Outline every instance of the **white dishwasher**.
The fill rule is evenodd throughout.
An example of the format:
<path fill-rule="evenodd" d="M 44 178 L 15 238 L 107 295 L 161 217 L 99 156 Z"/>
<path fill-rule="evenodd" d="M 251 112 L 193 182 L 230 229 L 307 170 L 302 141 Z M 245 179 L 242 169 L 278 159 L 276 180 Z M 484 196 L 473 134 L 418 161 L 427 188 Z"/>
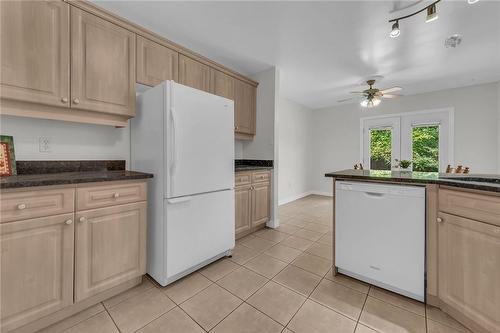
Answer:
<path fill-rule="evenodd" d="M 378 183 L 337 181 L 335 189 L 335 263 L 339 272 L 409 297 L 424 302 L 425 292 L 425 188 L 417 186 L 391 185 Z"/>

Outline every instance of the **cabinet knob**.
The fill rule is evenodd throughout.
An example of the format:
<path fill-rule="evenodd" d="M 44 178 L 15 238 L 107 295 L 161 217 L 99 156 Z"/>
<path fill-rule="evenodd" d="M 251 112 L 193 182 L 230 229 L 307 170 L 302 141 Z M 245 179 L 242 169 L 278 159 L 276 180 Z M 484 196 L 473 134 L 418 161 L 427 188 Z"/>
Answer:
<path fill-rule="evenodd" d="M 67 103 L 68 102 L 68 98 L 66 97 L 62 97 L 61 100 L 62 103 Z"/>
<path fill-rule="evenodd" d="M 239 126 L 235 126 L 235 129 L 238 130 L 239 128 Z"/>
<path fill-rule="evenodd" d="M 26 204 L 19 204 L 17 207 L 17 209 L 22 210 L 26 208 Z"/>
<path fill-rule="evenodd" d="M 70 219 L 68 220 L 66 220 L 65 223 L 67 225 L 69 225 L 73 223 L 74 222 Z"/>
<path fill-rule="evenodd" d="M 79 98 L 74 98 L 73 101 L 74 104 L 79 104 L 80 101 Z"/>
<path fill-rule="evenodd" d="M 113 196 L 115 198 L 119 198 L 120 194 L 118 193 L 114 193 Z"/>
<path fill-rule="evenodd" d="M 86 221 L 86 217 L 83 216 L 79 218 L 79 222 L 82 223 Z"/>
<path fill-rule="evenodd" d="M 437 219 L 438 224 L 439 223 L 443 222 L 443 219 L 439 217 Z"/>

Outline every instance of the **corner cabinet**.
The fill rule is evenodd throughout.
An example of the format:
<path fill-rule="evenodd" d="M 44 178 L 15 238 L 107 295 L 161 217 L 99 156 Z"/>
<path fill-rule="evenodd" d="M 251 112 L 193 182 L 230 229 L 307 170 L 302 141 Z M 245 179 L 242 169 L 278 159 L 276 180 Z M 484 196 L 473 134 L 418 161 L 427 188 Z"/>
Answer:
<path fill-rule="evenodd" d="M 121 181 L 72 186 L 53 186 L 7 190 L 1 190 L 2 200 L 0 208 L 0 218 L 1 278 L 1 306 L 0 331 L 7 332 L 19 329 L 24 332 L 33 332 L 113 296 L 139 283 L 146 271 L 146 226 L 147 220 L 146 181 Z"/>
<path fill-rule="evenodd" d="M 271 198 L 271 172 L 267 170 L 265 171 L 246 171 L 236 172 L 235 181 L 235 227 L 236 239 L 240 238 L 254 231 L 264 227 L 269 220 L 270 216 Z"/>
<path fill-rule="evenodd" d="M 475 332 L 498 332 L 500 325 L 500 196 L 471 192 L 453 190 L 440 188 L 439 193 L 439 211 L 437 219 L 438 229 L 438 252 L 430 255 L 436 255 L 438 260 L 438 296 L 441 309 L 454 317 Z"/>

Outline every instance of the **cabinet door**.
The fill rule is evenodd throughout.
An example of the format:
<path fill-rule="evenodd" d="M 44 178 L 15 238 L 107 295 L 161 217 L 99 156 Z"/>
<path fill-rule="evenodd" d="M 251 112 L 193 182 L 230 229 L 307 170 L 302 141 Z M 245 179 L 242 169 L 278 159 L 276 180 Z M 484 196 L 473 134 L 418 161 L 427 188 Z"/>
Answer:
<path fill-rule="evenodd" d="M 71 11 L 71 55 L 72 59 L 71 66 L 71 107 L 80 109 L 128 116 L 132 117 L 135 113 L 135 35 L 127 30 L 72 6 Z"/>
<path fill-rule="evenodd" d="M 230 76 L 220 71 L 213 69 L 213 90 L 212 92 L 216 95 L 224 97 L 229 99 L 234 100 L 234 79 Z"/>
<path fill-rule="evenodd" d="M 0 1 L 1 21 L 1 86 L 0 93 L 2 98 L 60 106 L 69 106 L 69 89 L 70 85 L 69 58 L 69 5 L 61 1 Z"/>
<path fill-rule="evenodd" d="M 438 259 L 438 274 L 439 278 L 438 292 L 440 300 L 445 304 L 444 311 L 448 307 L 468 318 L 489 332 L 495 332 L 500 326 L 500 227 L 440 212 L 438 217 L 442 220 L 438 227 L 438 246 L 439 250 Z"/>
<path fill-rule="evenodd" d="M 179 83 L 188 86 L 201 90 L 205 91 L 210 92 L 210 88 L 211 74 L 210 67 L 190 58 L 180 54 L 179 57 Z"/>
<path fill-rule="evenodd" d="M 258 226 L 264 224 L 268 222 L 270 214 L 270 183 L 256 183 L 253 185 L 252 198 L 252 227 Z"/>
<path fill-rule="evenodd" d="M 136 203 L 80 212 L 76 213 L 75 252 L 76 263 L 75 268 L 75 301 L 79 301 L 134 278 L 145 274 L 146 254 L 146 202 Z"/>
<path fill-rule="evenodd" d="M 234 80 L 235 121 L 235 132 L 248 135 L 255 135 L 256 108 L 256 87 L 239 80 Z"/>
<path fill-rule="evenodd" d="M 143 36 L 137 36 L 137 82 L 149 86 L 155 86 L 166 80 L 171 80 L 178 81 L 178 52 L 142 37 Z"/>
<path fill-rule="evenodd" d="M 21 326 L 72 304 L 73 298 L 73 268 L 74 232 L 73 213 L 50 217 L 46 217 L 1 224 L 0 229 L 1 264 L 1 331 L 6 331 Z"/>
<path fill-rule="evenodd" d="M 235 188 L 235 228 L 236 238 L 238 235 L 250 230 L 251 226 L 251 195 L 252 191 L 251 189 L 251 185 L 243 185 Z"/>

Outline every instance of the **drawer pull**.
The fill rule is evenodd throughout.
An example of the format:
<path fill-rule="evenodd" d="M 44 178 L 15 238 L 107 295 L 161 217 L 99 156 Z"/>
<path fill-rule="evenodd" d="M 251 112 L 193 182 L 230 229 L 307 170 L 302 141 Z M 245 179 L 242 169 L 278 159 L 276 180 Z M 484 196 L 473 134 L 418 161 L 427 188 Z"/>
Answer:
<path fill-rule="evenodd" d="M 119 198 L 120 194 L 118 193 L 114 193 L 113 197 L 115 198 Z"/>
<path fill-rule="evenodd" d="M 443 219 L 439 217 L 437 219 L 438 224 L 439 223 L 443 222 Z"/>
<path fill-rule="evenodd" d="M 70 225 L 74 222 L 70 219 L 68 220 L 66 220 L 65 223 L 66 225 Z"/>
<path fill-rule="evenodd" d="M 82 223 L 86 221 L 87 220 L 86 217 L 82 217 L 84 216 L 80 217 L 79 222 Z"/>
<path fill-rule="evenodd" d="M 26 204 L 20 204 L 16 207 L 20 210 L 22 210 L 26 208 L 27 207 Z"/>

